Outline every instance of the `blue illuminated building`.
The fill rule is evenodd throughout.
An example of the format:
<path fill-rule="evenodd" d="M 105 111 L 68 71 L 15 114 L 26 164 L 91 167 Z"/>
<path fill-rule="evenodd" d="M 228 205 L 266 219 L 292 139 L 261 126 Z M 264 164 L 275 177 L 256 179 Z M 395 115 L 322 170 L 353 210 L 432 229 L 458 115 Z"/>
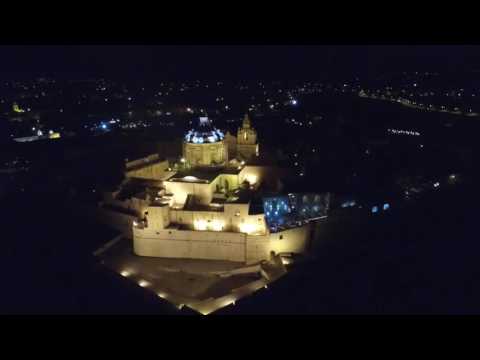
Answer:
<path fill-rule="evenodd" d="M 284 225 L 288 219 L 288 216 L 292 211 L 289 204 L 289 198 L 286 196 L 282 196 L 278 197 L 267 198 L 263 199 L 264 209 L 266 219 L 268 224 L 277 225 Z"/>
<path fill-rule="evenodd" d="M 326 216 L 329 204 L 329 198 L 328 194 L 288 194 L 288 196 L 281 196 L 264 198 L 263 203 L 266 222 L 271 231 L 276 231 L 282 228 L 293 227 L 298 226 L 309 220 L 321 217 Z"/>

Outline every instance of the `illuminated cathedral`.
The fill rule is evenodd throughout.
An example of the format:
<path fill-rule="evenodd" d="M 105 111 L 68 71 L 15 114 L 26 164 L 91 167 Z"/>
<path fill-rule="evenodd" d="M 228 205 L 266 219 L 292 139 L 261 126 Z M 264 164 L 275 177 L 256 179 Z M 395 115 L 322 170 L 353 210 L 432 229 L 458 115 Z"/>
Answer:
<path fill-rule="evenodd" d="M 201 117 L 196 125 L 185 134 L 182 143 L 182 154 L 176 164 L 171 164 L 166 160 L 162 160 L 158 154 L 126 164 L 127 182 L 142 181 L 143 190 L 137 195 L 122 197 L 122 188 L 108 195 L 103 205 L 115 204 L 116 208 L 121 207 L 128 208 L 130 213 L 121 217 L 122 225 L 129 223 L 135 255 L 153 257 L 223 260 L 252 264 L 282 254 L 305 253 L 318 232 L 318 220 L 326 216 L 329 205 L 329 194 L 286 194 L 271 192 L 267 195 L 263 194 L 260 185 L 267 183 L 273 183 L 284 175 L 284 171 L 274 165 L 267 166 L 259 165 L 253 160 L 259 156 L 258 136 L 249 118 L 246 114 L 235 137 L 216 128 L 212 120 L 207 117 Z"/>

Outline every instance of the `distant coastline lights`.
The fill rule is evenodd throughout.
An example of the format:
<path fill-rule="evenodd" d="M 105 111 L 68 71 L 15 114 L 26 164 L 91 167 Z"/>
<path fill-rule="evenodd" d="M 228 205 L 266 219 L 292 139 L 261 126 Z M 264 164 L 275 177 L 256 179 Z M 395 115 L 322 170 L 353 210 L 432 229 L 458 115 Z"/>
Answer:
<path fill-rule="evenodd" d="M 416 131 L 402 130 L 392 129 L 388 129 L 387 131 L 392 134 L 399 135 L 420 136 L 421 135 L 420 133 Z"/>

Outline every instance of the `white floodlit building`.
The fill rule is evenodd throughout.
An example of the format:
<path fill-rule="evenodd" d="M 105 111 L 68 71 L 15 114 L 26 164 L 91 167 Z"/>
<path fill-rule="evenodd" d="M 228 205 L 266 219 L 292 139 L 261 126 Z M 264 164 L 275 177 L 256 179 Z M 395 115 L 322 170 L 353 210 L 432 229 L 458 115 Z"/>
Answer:
<path fill-rule="evenodd" d="M 216 128 L 208 118 L 201 118 L 197 127 L 188 131 L 183 140 L 183 153 L 179 162 L 173 166 L 156 155 L 127 164 L 126 175 L 140 180 L 139 192 L 127 192 L 128 185 L 108 195 L 101 206 L 117 209 L 118 219 L 112 214 L 111 219 L 131 228 L 134 253 L 139 256 L 177 258 L 223 260 L 247 263 L 254 263 L 269 259 L 273 254 L 290 253 L 305 253 L 318 232 L 319 220 L 325 217 L 329 206 L 329 194 L 293 194 L 263 197 L 259 190 L 260 183 L 283 176 L 281 170 L 273 167 L 255 165 L 250 161 L 259 155 L 256 133 L 247 115 L 234 141 Z M 229 160 L 229 154 L 236 155 Z"/>

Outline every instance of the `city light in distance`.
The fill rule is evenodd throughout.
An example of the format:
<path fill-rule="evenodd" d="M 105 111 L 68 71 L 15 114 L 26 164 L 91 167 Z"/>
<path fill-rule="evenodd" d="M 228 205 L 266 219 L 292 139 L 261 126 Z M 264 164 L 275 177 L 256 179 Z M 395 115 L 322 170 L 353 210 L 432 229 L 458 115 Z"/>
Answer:
<path fill-rule="evenodd" d="M 386 130 L 390 133 L 398 135 L 398 134 L 403 135 L 418 136 L 422 135 L 420 133 L 416 131 L 403 130 L 391 129 Z"/>

